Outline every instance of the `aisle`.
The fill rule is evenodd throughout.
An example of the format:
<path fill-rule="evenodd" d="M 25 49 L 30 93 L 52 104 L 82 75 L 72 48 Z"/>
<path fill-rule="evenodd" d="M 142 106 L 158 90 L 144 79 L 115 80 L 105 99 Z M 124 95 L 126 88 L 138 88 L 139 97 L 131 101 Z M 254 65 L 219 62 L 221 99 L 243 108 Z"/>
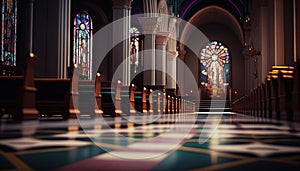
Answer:
<path fill-rule="evenodd" d="M 157 121 L 155 116 L 139 116 L 127 118 L 98 118 L 92 121 L 81 119 L 79 124 L 77 120 L 59 121 L 48 121 L 13 123 L 3 121 L 0 126 L 0 169 L 39 170 L 144 170 L 191 170 L 195 169 L 212 170 L 252 170 L 256 169 L 263 170 L 280 170 L 284 169 L 297 170 L 300 166 L 300 125 L 257 118 L 231 113 L 222 115 L 197 115 L 193 114 L 163 115 Z M 152 124 L 146 124 L 150 120 Z"/>

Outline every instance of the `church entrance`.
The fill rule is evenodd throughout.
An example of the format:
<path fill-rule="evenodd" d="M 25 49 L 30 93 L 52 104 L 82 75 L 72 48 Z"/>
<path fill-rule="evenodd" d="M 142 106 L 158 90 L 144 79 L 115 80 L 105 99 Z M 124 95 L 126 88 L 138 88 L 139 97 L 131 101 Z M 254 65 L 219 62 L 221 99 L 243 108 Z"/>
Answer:
<path fill-rule="evenodd" d="M 216 98 L 225 96 L 229 87 L 230 83 L 230 54 L 228 48 L 220 42 L 216 41 L 211 41 L 206 47 L 201 50 L 200 55 L 201 55 L 200 62 L 200 77 L 201 85 L 202 89 L 205 89 L 207 94 L 209 98 Z"/>

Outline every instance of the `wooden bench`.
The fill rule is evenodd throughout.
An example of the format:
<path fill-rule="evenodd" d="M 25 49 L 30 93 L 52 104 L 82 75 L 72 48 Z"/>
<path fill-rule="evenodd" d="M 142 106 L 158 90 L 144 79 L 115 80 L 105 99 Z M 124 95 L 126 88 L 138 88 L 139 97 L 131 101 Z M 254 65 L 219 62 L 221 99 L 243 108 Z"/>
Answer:
<path fill-rule="evenodd" d="M 30 53 L 26 56 L 25 69 L 24 76 L 0 76 L 0 107 L 1 111 L 0 112 L 1 118 L 3 114 L 8 114 L 12 116 L 13 120 L 17 120 L 38 119 L 38 112 L 35 107 L 35 96 L 36 90 L 35 86 L 34 81 L 35 68 L 38 62 L 38 58 L 32 53 Z"/>
<path fill-rule="evenodd" d="M 69 79 L 47 78 L 38 78 L 34 79 L 35 84 L 37 89 L 36 96 L 36 106 L 38 110 L 41 117 L 61 117 L 64 119 L 72 118 L 76 118 L 76 114 L 80 114 L 78 107 L 78 82 L 79 72 L 77 67 L 75 65 L 73 73 L 73 77 Z"/>
<path fill-rule="evenodd" d="M 300 61 L 299 61 L 295 63 L 294 68 L 295 68 L 294 73 L 295 71 L 294 76 L 293 88 L 292 97 L 292 105 L 291 103 L 292 109 L 292 113 L 291 117 L 293 121 L 300 122 Z"/>
<path fill-rule="evenodd" d="M 156 114 L 162 114 L 164 110 L 163 109 L 163 94 L 162 94 L 159 92 L 154 91 L 153 94 L 153 113 Z"/>
<path fill-rule="evenodd" d="M 95 79 L 96 80 L 79 80 L 78 85 L 78 94 L 79 92 L 78 101 L 80 113 L 80 117 L 86 117 L 93 118 L 97 115 L 103 115 L 102 104 L 101 84 L 103 80 L 103 76 L 99 73 L 97 73 Z"/>
<path fill-rule="evenodd" d="M 142 90 L 136 90 L 134 93 L 135 109 L 137 111 L 141 113 L 147 114 L 147 98 L 146 100 L 147 94 L 147 88 L 144 87 Z"/>
<path fill-rule="evenodd" d="M 136 112 L 134 108 L 135 104 L 134 97 L 134 92 L 136 88 L 137 87 L 133 84 L 130 86 L 121 86 L 120 89 L 121 105 L 121 109 L 123 113 L 124 114 L 128 115 L 135 114 Z"/>
<path fill-rule="evenodd" d="M 102 99 L 101 88 L 101 84 L 103 80 L 103 76 L 99 73 L 96 74 L 95 85 L 95 95 L 94 93 L 95 99 L 95 112 L 96 116 L 97 114 L 101 115 L 103 114 L 102 105 Z"/>
<path fill-rule="evenodd" d="M 278 98 L 279 104 L 280 118 L 281 120 L 285 120 L 292 121 L 292 97 L 294 72 L 293 70 L 291 71 L 290 71 L 283 70 L 279 72 L 278 79 Z"/>
<path fill-rule="evenodd" d="M 101 83 L 101 87 L 102 103 L 102 111 L 103 109 L 104 116 L 111 116 L 116 117 L 114 116 L 119 116 L 122 114 L 121 105 L 121 89 L 120 91 L 121 85 L 122 84 L 119 80 L 118 83 L 108 82 L 106 81 Z"/>

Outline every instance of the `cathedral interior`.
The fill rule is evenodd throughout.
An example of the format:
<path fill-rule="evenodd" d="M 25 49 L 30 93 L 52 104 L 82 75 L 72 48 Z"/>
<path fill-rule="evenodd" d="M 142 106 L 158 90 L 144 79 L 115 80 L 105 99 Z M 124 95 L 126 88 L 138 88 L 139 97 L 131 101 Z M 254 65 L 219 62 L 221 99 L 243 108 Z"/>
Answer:
<path fill-rule="evenodd" d="M 299 170 L 300 164 L 300 1 L 294 0 L 100 0 L 2 0 L 1 13 L 0 104 L 0 170 L 255 170 Z"/>

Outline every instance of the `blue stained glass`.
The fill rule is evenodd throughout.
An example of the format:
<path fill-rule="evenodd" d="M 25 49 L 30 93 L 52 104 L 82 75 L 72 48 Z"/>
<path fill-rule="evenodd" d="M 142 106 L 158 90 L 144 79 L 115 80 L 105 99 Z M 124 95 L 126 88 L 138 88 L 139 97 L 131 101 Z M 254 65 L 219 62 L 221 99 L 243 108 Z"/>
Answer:
<path fill-rule="evenodd" d="M 16 30 L 17 18 L 17 0 L 2 0 L 2 20 L 1 24 L 2 28 L 1 37 L 1 61 L 2 65 L 9 66 L 16 66 L 16 41 L 17 37 L 16 33 L 17 29 Z"/>

